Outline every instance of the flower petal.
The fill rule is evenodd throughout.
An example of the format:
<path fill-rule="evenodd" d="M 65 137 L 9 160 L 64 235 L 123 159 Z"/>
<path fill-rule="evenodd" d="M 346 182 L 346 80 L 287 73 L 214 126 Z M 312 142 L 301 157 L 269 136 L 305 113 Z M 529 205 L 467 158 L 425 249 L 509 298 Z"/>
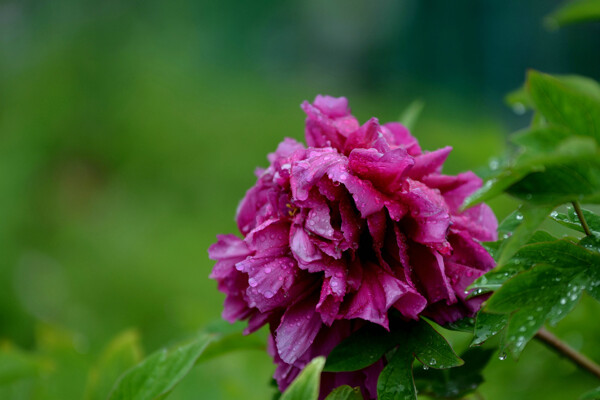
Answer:
<path fill-rule="evenodd" d="M 322 324 L 321 317 L 315 310 L 315 302 L 306 299 L 298 302 L 286 310 L 276 331 L 276 345 L 278 353 L 282 360 L 287 363 L 291 364 L 303 354 L 310 346 L 321 328 Z"/>

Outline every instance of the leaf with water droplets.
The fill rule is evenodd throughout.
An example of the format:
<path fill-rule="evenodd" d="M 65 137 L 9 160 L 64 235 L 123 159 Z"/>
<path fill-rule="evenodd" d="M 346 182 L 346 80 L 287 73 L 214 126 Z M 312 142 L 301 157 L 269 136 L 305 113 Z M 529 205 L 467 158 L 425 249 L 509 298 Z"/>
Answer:
<path fill-rule="evenodd" d="M 543 231 L 537 231 L 530 238 L 527 245 L 521 248 L 515 255 L 502 265 L 498 265 L 495 269 L 482 276 L 472 283 L 469 287 L 473 291 L 469 294 L 468 298 L 485 293 L 492 292 L 498 289 L 508 280 L 517 274 L 530 268 L 534 265 L 535 259 L 530 256 L 531 252 L 536 250 L 534 245 L 533 249 L 529 246 L 538 243 L 554 241 L 558 239 L 548 233 Z"/>
<path fill-rule="evenodd" d="M 363 398 L 359 387 L 353 388 L 347 385 L 343 385 L 335 389 L 327 396 L 325 400 L 363 400 Z"/>
<path fill-rule="evenodd" d="M 464 397 L 475 390 L 484 381 L 482 373 L 483 368 L 487 365 L 494 351 L 493 349 L 471 348 L 461 355 L 465 365 L 445 371 L 432 369 L 414 370 L 415 384 L 419 393 L 436 398 L 443 398 L 456 399 Z"/>
<path fill-rule="evenodd" d="M 443 336 L 432 327 L 432 325 L 424 320 L 422 320 L 410 330 L 409 335 L 399 342 L 403 347 L 411 349 L 416 358 L 423 364 L 433 368 L 440 369 L 450 368 L 462 365 L 464 360 L 458 357 L 450 345 Z"/>
<path fill-rule="evenodd" d="M 391 358 L 379 378 L 377 387 L 379 399 L 417 399 L 412 374 L 412 362 L 415 357 L 427 368 L 440 369 L 445 369 L 459 366 L 464 363 L 462 359 L 458 357 L 450 345 L 443 336 L 436 331 L 430 323 L 424 320 L 418 322 L 398 323 L 393 325 L 395 340 L 399 346 Z"/>
<path fill-rule="evenodd" d="M 529 241 L 536 230 L 546 218 L 554 206 L 543 206 L 539 207 L 530 205 L 525 205 L 519 209 L 514 216 L 514 218 L 521 222 L 514 230 L 511 235 L 503 242 L 498 251 L 498 265 L 505 264 L 523 245 Z M 517 218 L 520 214 L 521 218 Z"/>
<path fill-rule="evenodd" d="M 412 321 L 407 322 L 393 316 L 390 320 L 390 332 L 378 326 L 368 325 L 355 333 L 341 343 L 330 353 L 324 370 L 330 372 L 352 371 L 364 368 L 381 359 L 386 353 L 390 358 L 387 365 L 379 379 L 378 390 L 381 399 L 415 399 L 414 384 L 412 378 L 412 362 L 415 357 L 423 364 L 436 369 L 445 369 L 462 365 L 463 361 L 458 357 L 444 337 L 426 320 Z"/>
<path fill-rule="evenodd" d="M 461 332 L 472 333 L 474 329 L 475 323 L 475 319 L 472 317 L 466 317 L 459 320 L 443 325 L 444 328 L 450 330 Z"/>
<path fill-rule="evenodd" d="M 536 124 L 529 129 L 514 135 L 512 140 L 520 146 L 514 157 L 500 169 L 477 191 L 467 198 L 463 207 L 468 207 L 480 202 L 488 200 L 504 192 L 529 203 L 553 206 L 577 199 L 584 202 L 595 203 L 600 202 L 600 152 L 598 146 L 600 142 L 600 85 L 590 79 L 574 76 L 555 77 L 530 70 L 526 88 L 510 95 L 509 101 L 522 107 L 533 107 L 540 120 L 547 121 L 543 124 Z"/>
<path fill-rule="evenodd" d="M 517 358 L 526 344 L 545 323 L 555 324 L 567 315 L 579 301 L 582 291 L 586 290 L 595 297 L 599 294 L 600 276 L 600 255 L 566 239 L 556 241 L 537 243 L 526 246 L 518 253 L 522 259 L 533 267 L 507 281 L 486 303 L 484 311 L 493 313 L 510 314 L 505 340 L 505 347 Z"/>
<path fill-rule="evenodd" d="M 280 397 L 280 400 L 318 400 L 321 373 L 325 364 L 325 357 L 316 357 L 306 366 L 298 376 Z"/>
<path fill-rule="evenodd" d="M 336 346 L 329 355 L 324 370 L 327 372 L 332 372 L 355 371 L 366 367 L 376 362 L 389 350 L 394 347 L 397 343 L 392 335 L 383 328 L 378 325 L 370 324 L 359 330 Z"/>
<path fill-rule="evenodd" d="M 480 345 L 491 337 L 497 334 L 506 327 L 509 316 L 504 314 L 497 314 L 487 313 L 480 311 L 476 318 L 473 341 L 471 345 Z"/>
<path fill-rule="evenodd" d="M 551 213 L 551 218 L 562 225 L 567 227 L 578 231 L 583 233 L 584 230 L 578 217 L 573 207 L 569 206 L 567 209 L 567 214 L 560 213 L 556 212 Z M 600 234 L 600 216 L 589 210 L 582 209 L 582 214 L 586 221 L 590 230 L 594 233 Z"/>
<path fill-rule="evenodd" d="M 391 358 L 388 363 L 379 376 L 377 384 L 377 396 L 379 400 L 416 400 L 416 390 L 412 374 L 413 355 L 404 351 L 397 351 Z"/>

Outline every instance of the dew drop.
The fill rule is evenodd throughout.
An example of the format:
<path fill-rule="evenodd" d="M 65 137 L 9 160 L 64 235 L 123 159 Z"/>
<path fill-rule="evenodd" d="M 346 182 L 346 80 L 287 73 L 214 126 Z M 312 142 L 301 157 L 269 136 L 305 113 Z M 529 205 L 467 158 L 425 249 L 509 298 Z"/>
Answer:
<path fill-rule="evenodd" d="M 274 295 L 274 293 L 272 291 L 268 290 L 264 292 L 264 297 L 268 299 L 272 298 Z"/>
<path fill-rule="evenodd" d="M 518 221 L 522 221 L 523 219 L 523 215 L 521 213 L 517 213 L 515 216 L 515 219 Z"/>
<path fill-rule="evenodd" d="M 551 217 L 556 218 L 558 216 L 558 212 L 556 211 L 552 211 L 550 215 Z"/>
<path fill-rule="evenodd" d="M 506 353 L 505 352 L 501 352 L 498 357 L 500 359 L 498 360 L 504 361 L 507 357 Z"/>
<path fill-rule="evenodd" d="M 248 281 L 248 283 L 251 287 L 255 287 L 259 284 L 258 283 L 254 278 L 250 278 Z"/>
<path fill-rule="evenodd" d="M 266 267 L 264 270 L 264 272 L 268 274 L 269 273 L 272 271 L 270 267 Z"/>

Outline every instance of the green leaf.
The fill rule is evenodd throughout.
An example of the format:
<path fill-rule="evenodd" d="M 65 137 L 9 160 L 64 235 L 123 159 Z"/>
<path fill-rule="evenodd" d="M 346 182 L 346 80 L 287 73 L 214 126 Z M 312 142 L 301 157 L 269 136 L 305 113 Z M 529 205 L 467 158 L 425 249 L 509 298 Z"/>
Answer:
<path fill-rule="evenodd" d="M 471 317 L 466 317 L 461 319 L 444 325 L 443 327 L 446 329 L 455 331 L 460 332 L 473 333 L 474 328 L 475 324 L 475 319 Z"/>
<path fill-rule="evenodd" d="M 572 229 L 583 233 L 584 230 L 575 211 L 573 207 L 569 206 L 567 209 L 567 214 L 560 213 L 554 212 L 550 214 L 551 218 L 562 225 Z M 582 209 L 582 213 L 590 229 L 593 233 L 600 234 L 600 217 L 591 211 Z"/>
<path fill-rule="evenodd" d="M 514 230 L 511 235 L 505 239 L 498 251 L 498 265 L 506 264 L 515 253 L 526 243 L 531 239 L 534 233 L 552 210 L 554 206 L 535 206 L 526 204 L 518 210 L 514 216 L 520 223 Z"/>
<path fill-rule="evenodd" d="M 542 113 L 549 123 L 569 129 L 578 135 L 589 136 L 600 142 L 600 101 L 586 91 L 578 90 L 572 86 L 566 85 L 558 79 L 546 74 L 532 70 L 528 72 L 527 87 L 537 110 Z"/>
<path fill-rule="evenodd" d="M 555 324 L 570 312 L 578 301 L 584 288 L 594 296 L 600 291 L 600 255 L 566 239 L 550 242 L 539 243 L 526 246 L 519 253 L 526 262 L 535 266 L 507 281 L 486 303 L 484 311 L 493 313 L 510 314 L 506 335 L 506 347 L 517 358 L 526 344 L 547 320 L 551 324 Z"/>
<path fill-rule="evenodd" d="M 533 108 L 533 103 L 525 87 L 521 87 L 508 93 L 505 97 L 505 103 L 513 108 L 513 111 L 518 114 L 523 114 L 527 110 Z"/>
<path fill-rule="evenodd" d="M 312 360 L 303 370 L 282 395 L 280 399 L 283 400 L 318 400 L 321 373 L 325 364 L 325 357 L 317 357 Z"/>
<path fill-rule="evenodd" d="M 415 357 L 423 364 L 433 368 L 440 369 L 450 368 L 462 365 L 464 362 L 454 351 L 450 345 L 443 336 L 434 329 L 431 324 L 424 320 L 422 320 L 403 335 L 398 343 L 405 349 L 412 351 Z"/>
<path fill-rule="evenodd" d="M 416 390 L 412 374 L 412 369 L 413 357 L 410 353 L 403 351 L 397 351 L 391 358 L 388 363 L 379 376 L 377 384 L 378 400 L 416 400 Z"/>
<path fill-rule="evenodd" d="M 0 385 L 4 385 L 11 384 L 22 379 L 36 376 L 39 373 L 41 365 L 40 361 L 37 357 L 21 351 L 14 347 L 9 345 L 4 345 L 0 350 Z"/>
<path fill-rule="evenodd" d="M 324 371 L 331 372 L 354 371 L 367 367 L 380 359 L 386 352 L 399 345 L 404 349 L 410 352 L 422 362 L 434 368 L 449 368 L 460 364 L 461 360 L 456 355 L 448 343 L 425 319 L 418 322 L 403 322 L 394 320 L 390 328 L 390 333 L 380 326 L 368 325 L 361 329 L 343 341 L 330 353 Z"/>
<path fill-rule="evenodd" d="M 600 20 L 600 0 L 576 0 L 566 2 L 554 12 L 545 18 L 545 22 L 548 28 L 553 29 L 572 24 Z"/>
<path fill-rule="evenodd" d="M 559 165 L 546 165 L 543 171 L 534 171 L 510 187 L 506 192 L 513 196 L 525 201 L 541 205 L 554 206 L 578 199 L 582 202 L 591 203 L 598 203 L 600 199 L 600 153 L 587 155 L 572 155 L 568 161 Z M 588 145 L 593 145 L 591 138 Z M 581 145 L 587 146 L 582 140 Z"/>
<path fill-rule="evenodd" d="M 163 398 L 185 377 L 210 342 L 214 339 L 213 335 L 203 334 L 190 343 L 179 347 L 171 351 L 163 350 L 154 353 L 124 374 L 116 384 L 109 398 L 111 400 L 147 400 Z"/>
<path fill-rule="evenodd" d="M 504 314 L 498 314 L 486 313 L 481 311 L 477 314 L 473 340 L 471 345 L 479 345 L 486 341 L 500 332 L 507 325 L 509 316 Z"/>
<path fill-rule="evenodd" d="M 501 194 L 511 186 L 526 176 L 526 174 L 522 171 L 506 169 L 499 173 L 497 175 L 486 181 L 482 187 L 466 198 L 462 206 L 462 209 L 466 209 L 479 203 L 487 201 L 496 197 Z"/>
<path fill-rule="evenodd" d="M 380 326 L 371 324 L 362 328 L 335 347 L 327 358 L 327 362 L 324 369 L 327 372 L 355 371 L 366 367 L 376 362 L 389 350 L 397 344 L 393 335 Z"/>
<path fill-rule="evenodd" d="M 528 203 L 552 206 L 575 200 L 591 203 L 600 202 L 600 94 L 600 85 L 591 79 L 577 76 L 559 76 L 555 77 L 535 71 L 529 71 L 526 90 L 522 89 L 511 94 L 508 101 L 523 108 L 527 106 L 536 109 L 536 120 L 530 129 L 515 134 L 512 140 L 521 147 L 514 158 L 500 169 L 487 181 L 483 187 L 467 198 L 463 207 L 469 207 L 477 203 L 491 199 L 504 192 Z"/>
<path fill-rule="evenodd" d="M 552 76 L 566 86 L 578 91 L 588 94 L 590 96 L 600 100 L 600 84 L 591 78 L 577 75 L 554 75 Z M 519 88 L 512 91 L 505 96 L 505 102 L 518 114 L 523 114 L 526 110 L 536 108 L 526 85 Z M 532 128 L 538 128 L 543 127 L 546 123 L 536 123 L 535 119 L 541 119 L 540 114 L 534 117 L 534 123 L 532 124 Z"/>
<path fill-rule="evenodd" d="M 600 400 L 600 387 L 597 388 L 592 390 L 582 395 L 579 399 L 580 400 Z"/>
<path fill-rule="evenodd" d="M 525 148 L 525 150 L 522 150 L 527 156 L 550 152 L 554 150 L 558 145 L 570 137 L 573 134 L 567 129 L 555 126 L 547 126 L 539 128 L 532 128 L 517 132 L 510 136 L 510 141 Z"/>
<path fill-rule="evenodd" d="M 598 201 L 600 197 L 600 153 L 596 141 L 592 138 L 580 136 L 571 136 L 561 142 L 550 152 L 542 152 L 541 148 L 531 151 L 524 150 L 507 166 L 495 176 L 490 179 L 478 190 L 466 199 L 463 208 L 467 208 L 477 203 L 491 199 L 506 191 L 510 194 L 525 201 L 539 204 L 556 205 L 578 198 L 587 199 L 591 202 Z M 550 130 L 541 130 L 542 134 Z"/>
<path fill-rule="evenodd" d="M 505 263 L 501 265 L 499 264 L 496 268 L 477 279 L 468 288 L 473 289 L 468 298 L 497 290 L 508 280 L 519 273 L 529 269 L 535 264 L 535 260 L 531 258 L 528 245 L 544 242 L 550 242 L 558 239 L 543 231 L 537 231 L 532 236 L 527 243 L 527 245 L 523 247 Z"/>
<path fill-rule="evenodd" d="M 415 399 L 416 394 L 412 374 L 412 367 L 413 359 L 417 358 L 422 364 L 438 369 L 452 368 L 463 364 L 463 360 L 457 356 L 447 341 L 434 329 L 430 323 L 423 319 L 418 322 L 392 324 L 392 330 L 389 334 L 394 336 L 396 344 L 400 345 L 388 361 L 388 365 L 383 370 L 378 380 L 377 389 L 379 399 Z"/>
<path fill-rule="evenodd" d="M 419 100 L 415 100 L 404 110 L 399 118 L 399 122 L 403 125 L 411 131 L 414 127 L 425 105 L 423 101 Z"/>
<path fill-rule="evenodd" d="M 494 351 L 493 349 L 471 348 L 461 355 L 465 362 L 463 366 L 448 370 L 418 369 L 414 371 L 415 383 L 419 393 L 437 398 L 457 399 L 462 398 L 475 390 L 484 381 L 482 373 L 483 368 L 487 365 Z"/>
<path fill-rule="evenodd" d="M 105 400 L 108 396 L 112 388 L 120 375 L 133 366 L 140 362 L 142 358 L 142 352 L 138 332 L 130 330 L 120 334 L 109 343 L 100 356 L 97 362 L 90 370 L 84 396 L 85 400 Z"/>
<path fill-rule="evenodd" d="M 347 385 L 343 385 L 335 389 L 329 394 L 325 400 L 363 400 L 363 398 L 359 387 L 353 388 Z"/>

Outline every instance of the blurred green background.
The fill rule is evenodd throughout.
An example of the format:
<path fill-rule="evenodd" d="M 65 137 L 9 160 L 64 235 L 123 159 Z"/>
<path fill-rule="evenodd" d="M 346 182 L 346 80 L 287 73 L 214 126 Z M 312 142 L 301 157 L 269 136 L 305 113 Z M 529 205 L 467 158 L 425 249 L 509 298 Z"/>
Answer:
<path fill-rule="evenodd" d="M 233 219 L 238 201 L 254 182 L 253 168 L 266 165 L 265 156 L 286 136 L 302 139 L 304 115 L 298 105 L 319 93 L 346 96 L 361 122 L 374 115 L 383 121 L 394 120 L 414 98 L 427 104 L 414 132 L 425 149 L 454 145 L 445 172 L 482 168 L 506 149 L 506 133 L 528 125 L 529 115 L 518 116 L 502 104 L 504 94 L 522 83 L 527 67 L 554 73 L 577 73 L 600 79 L 600 25 L 590 24 L 549 32 L 541 20 L 560 3 L 556 1 L 358 1 L 191 1 L 31 1 L 0 1 L 0 337 L 3 345 L 52 356 L 39 385 L 34 378 L 0 388 L 0 399 L 82 399 L 88 369 L 111 338 L 130 327 L 138 330 L 147 352 L 188 337 L 220 317 L 223 297 L 207 277 L 213 265 L 206 253 L 217 233 L 237 232 Z M 569 399 L 598 383 L 537 344 L 532 342 L 518 363 L 493 359 L 480 392 L 487 399 Z M 255 351 L 228 355 L 195 368 L 173 394 L 171 399 L 268 399 L 274 391 L 269 385 L 273 367 L 266 353 Z M 598 304 L 585 298 L 580 307 L 554 330 L 572 345 L 600 361 Z M 492 203 L 501 218 L 516 204 L 505 198 Z"/>

